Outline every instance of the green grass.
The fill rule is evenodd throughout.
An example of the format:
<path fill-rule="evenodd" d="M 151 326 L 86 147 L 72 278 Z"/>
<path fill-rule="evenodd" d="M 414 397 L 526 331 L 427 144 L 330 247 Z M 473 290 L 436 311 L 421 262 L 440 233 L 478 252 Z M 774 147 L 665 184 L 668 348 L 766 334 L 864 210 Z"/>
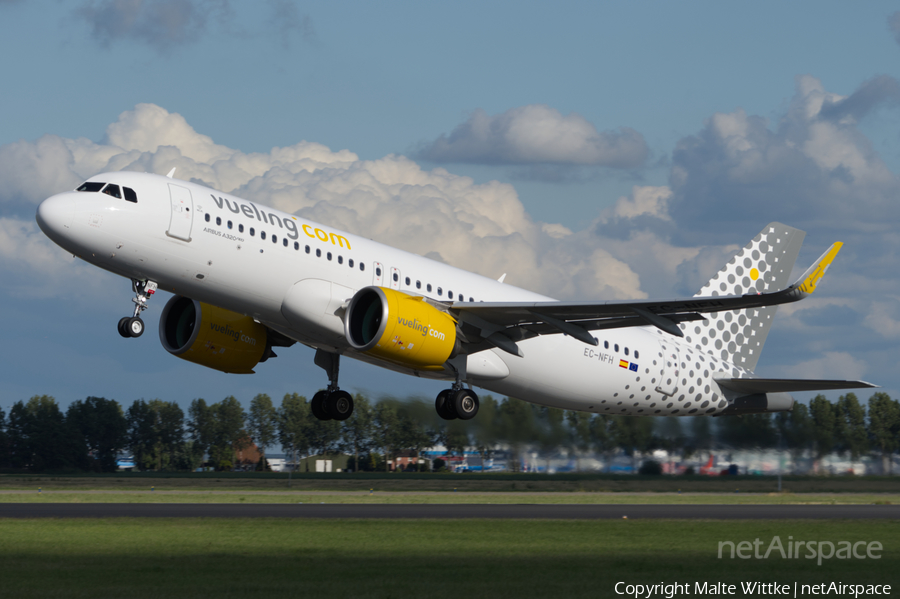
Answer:
<path fill-rule="evenodd" d="M 751 493 L 689 493 L 677 494 L 665 493 L 539 492 L 463 492 L 349 491 L 345 492 L 325 491 L 259 491 L 249 490 L 233 491 L 168 489 L 164 487 L 155 491 L 95 490 L 30 490 L 24 491 L 0 490 L 0 503 L 353 503 L 376 504 L 808 504 L 900 504 L 900 495 L 837 493 L 833 494 Z"/>
<path fill-rule="evenodd" d="M 642 583 L 711 581 L 824 582 L 898 584 L 900 557 L 900 523 L 893 521 L 727 521 L 627 520 L 603 521 L 441 520 L 112 519 L 15 520 L 0 520 L 0 588 L 7 597 L 126 597 L 133 599 L 154 597 L 229 598 L 263 597 L 446 598 L 612 597 L 615 582 Z M 809 559 L 717 559 L 718 541 L 769 540 L 775 535 L 807 540 L 881 541 L 884 546 L 881 560 L 830 560 L 821 566 Z"/>

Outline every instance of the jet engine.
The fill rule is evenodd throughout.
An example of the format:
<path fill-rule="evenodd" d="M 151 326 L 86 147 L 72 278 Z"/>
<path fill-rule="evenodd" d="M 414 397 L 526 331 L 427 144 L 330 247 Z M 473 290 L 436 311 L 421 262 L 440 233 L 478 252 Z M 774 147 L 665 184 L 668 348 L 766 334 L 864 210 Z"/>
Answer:
<path fill-rule="evenodd" d="M 170 353 L 178 357 L 222 372 L 246 374 L 253 373 L 257 364 L 273 356 L 267 328 L 246 316 L 181 296 L 173 296 L 164 307 L 160 320 L 159 333 L 162 345 Z"/>
<path fill-rule="evenodd" d="M 420 297 L 383 287 L 370 286 L 359 290 L 352 298 L 347 309 L 344 322 L 346 339 L 353 348 L 363 353 L 419 370 L 438 371 L 443 369 L 443 365 L 453 354 L 457 339 L 456 321 L 451 315 L 436 308 Z"/>

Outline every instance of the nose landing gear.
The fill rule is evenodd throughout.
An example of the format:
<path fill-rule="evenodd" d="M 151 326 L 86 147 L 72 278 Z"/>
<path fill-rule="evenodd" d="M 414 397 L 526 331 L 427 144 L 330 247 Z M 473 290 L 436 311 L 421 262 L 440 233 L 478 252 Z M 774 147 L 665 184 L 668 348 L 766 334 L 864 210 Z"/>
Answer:
<path fill-rule="evenodd" d="M 134 337 L 140 337 L 144 331 L 144 324 L 140 316 L 141 312 L 148 308 L 147 303 L 149 299 L 156 291 L 158 287 L 157 283 L 153 281 L 143 281 L 132 278 L 132 286 L 136 297 L 131 300 L 135 303 L 134 313 L 132 317 L 123 317 L 118 324 L 118 331 L 121 336 L 125 338 Z"/>

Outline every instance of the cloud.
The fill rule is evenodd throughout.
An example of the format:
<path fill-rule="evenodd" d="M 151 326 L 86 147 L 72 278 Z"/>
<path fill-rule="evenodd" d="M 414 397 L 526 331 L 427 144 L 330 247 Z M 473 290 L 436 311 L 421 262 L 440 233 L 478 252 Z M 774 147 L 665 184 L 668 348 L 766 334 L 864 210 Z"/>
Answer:
<path fill-rule="evenodd" d="M 881 301 L 873 302 L 870 310 L 865 319 L 865 325 L 883 338 L 894 340 L 900 339 L 900 320 L 894 316 L 898 313 L 896 297 L 892 303 Z"/>
<path fill-rule="evenodd" d="M 75 12 L 77 16 L 86 21 L 91 28 L 91 36 L 105 48 L 120 40 L 140 41 L 162 51 L 173 46 L 192 44 L 204 33 L 210 18 L 215 15 L 226 16 L 229 9 L 228 2 L 223 0 L 94 0 L 82 4 Z"/>
<path fill-rule="evenodd" d="M 465 122 L 459 125 L 448 135 L 443 134 L 434 141 L 419 148 L 415 158 L 438 163 L 456 163 L 510 165 L 545 165 L 600 166 L 614 168 L 636 168 L 642 166 L 648 157 L 649 151 L 643 136 L 631 128 L 623 127 L 613 131 L 598 132 L 594 125 L 575 112 L 565 116 L 547 105 L 536 104 L 514 108 L 498 115 L 491 116 L 481 109 L 475 110 Z"/>
<path fill-rule="evenodd" d="M 740 111 L 713 115 L 696 134 L 680 140 L 673 158 L 669 186 L 636 186 L 581 232 L 530 218 L 512 186 L 495 181 L 481 184 L 438 167 L 428 171 L 409 158 L 392 154 L 376 160 L 361 160 L 355 153 L 306 141 L 260 153 L 246 153 L 222 145 L 194 130 L 184 118 L 153 104 L 139 104 L 109 125 L 99 142 L 50 136 L 0 146 L 0 203 L 6 215 L 22 212 L 28 216 L 7 218 L 0 228 L 0 274 L 22 294 L 66 296 L 66 287 L 41 281 L 69 280 L 71 262 L 33 226 L 34 204 L 99 172 L 117 170 L 165 173 L 177 166 L 176 178 L 191 180 L 494 278 L 506 272 L 507 282 L 562 299 L 619 299 L 693 294 L 762 226 L 775 219 L 814 232 L 817 245 L 834 240 L 823 232 L 841 231 L 846 247 L 814 297 L 797 310 L 785 309 L 780 326 L 791 332 L 789 343 L 772 344 L 771 354 L 785 376 L 812 376 L 840 366 L 856 377 L 874 358 L 866 335 L 877 336 L 882 346 L 895 338 L 896 315 L 900 313 L 900 280 L 883 274 L 896 272 L 900 263 L 897 204 L 898 182 L 855 123 L 882 99 L 847 109 L 849 98 L 825 91 L 816 79 L 799 77 L 795 97 L 773 130 L 765 119 Z M 851 321 L 836 338 L 831 316 Z M 815 310 L 820 300 L 842 307 L 841 311 Z M 821 114 L 825 107 L 843 106 L 844 113 Z M 97 270 L 78 263 L 77 277 Z M 746 239 L 734 238 L 739 230 L 746 230 Z M 805 375 L 789 365 L 799 361 Z M 848 351 L 858 357 L 847 362 Z"/>
<path fill-rule="evenodd" d="M 108 126 L 101 142 L 46 136 L 34 142 L 21 142 L 0 146 L 0 202 L 13 210 L 27 211 L 32 219 L 35 204 L 54 193 L 76 187 L 84 178 L 103 171 L 127 170 L 165 173 L 177 166 L 176 178 L 187 179 L 414 252 L 426 252 L 437 259 L 495 278 L 507 271 L 507 281 L 558 297 L 613 298 L 643 297 L 639 275 L 586 232 L 574 233 L 561 226 L 535 222 L 529 217 L 512 186 L 494 181 L 482 184 L 439 168 L 428 171 L 404 156 L 389 155 L 377 160 L 363 160 L 348 150 L 333 151 L 323 145 L 304 141 L 265 153 L 245 153 L 215 143 L 211 138 L 195 131 L 182 117 L 153 104 L 140 104 Z"/>
<path fill-rule="evenodd" d="M 86 0 L 73 13 L 89 26 L 92 39 L 106 49 L 119 42 L 135 42 L 147 45 L 162 54 L 168 54 L 175 48 L 194 44 L 216 27 L 227 32 L 231 39 L 265 38 L 277 41 L 284 49 L 288 49 L 293 39 L 311 42 L 315 40 L 315 32 L 311 18 L 307 15 L 301 14 L 296 3 L 289 0 L 267 0 L 269 17 L 258 24 L 237 24 L 230 0 Z"/>
<path fill-rule="evenodd" d="M 857 358 L 845 352 L 830 351 L 819 357 L 794 364 L 785 370 L 790 378 L 825 379 L 856 380 L 862 379 L 867 371 L 867 365 L 865 361 Z"/>
<path fill-rule="evenodd" d="M 296 3 L 289 0 L 269 0 L 269 5 L 271 9 L 271 15 L 267 23 L 270 28 L 276 32 L 281 44 L 285 49 L 290 47 L 292 38 L 297 37 L 305 41 L 315 41 L 316 35 L 311 18 L 307 15 L 301 14 Z"/>
<path fill-rule="evenodd" d="M 881 105 L 900 105 L 900 82 L 891 76 L 883 75 L 866 81 L 850 96 L 843 98 L 832 95 L 824 102 L 818 114 L 825 119 L 843 121 L 848 124 L 852 124 L 860 120 L 871 111 Z"/>
<path fill-rule="evenodd" d="M 63 295 L 70 301 L 88 295 L 94 299 L 101 294 L 97 284 L 102 280 L 108 281 L 111 275 L 75 258 L 51 242 L 39 229 L 35 221 L 8 217 L 0 217 L 0 262 L 3 274 L 3 293 L 9 296 L 31 298 L 47 298 Z"/>
<path fill-rule="evenodd" d="M 868 82 L 848 98 L 826 92 L 818 80 L 807 75 L 797 78 L 797 90 L 786 113 L 772 130 L 767 120 L 739 109 L 731 113 L 718 113 L 709 118 L 700 132 L 679 141 L 673 153 L 669 185 L 673 193 L 668 206 L 681 234 L 679 241 L 723 242 L 722 233 L 731 229 L 730 224 L 737 221 L 782 221 L 803 228 L 807 223 L 821 223 L 823 215 L 843 228 L 860 229 L 865 225 L 895 223 L 900 219 L 900 180 L 883 162 L 868 139 L 857 128 L 857 121 L 875 106 L 897 102 L 897 80 L 885 76 Z"/>
<path fill-rule="evenodd" d="M 900 44 L 900 11 L 893 13 L 887 18 L 888 26 L 898 44 Z"/>

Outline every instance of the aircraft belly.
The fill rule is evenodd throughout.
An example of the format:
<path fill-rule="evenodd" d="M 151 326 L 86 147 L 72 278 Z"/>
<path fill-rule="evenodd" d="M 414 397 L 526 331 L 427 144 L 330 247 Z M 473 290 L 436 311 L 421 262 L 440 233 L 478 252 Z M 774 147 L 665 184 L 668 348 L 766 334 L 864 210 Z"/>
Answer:
<path fill-rule="evenodd" d="M 324 279 L 308 278 L 296 282 L 285 294 L 281 307 L 281 313 L 291 326 L 306 335 L 320 340 L 324 343 L 331 345 L 336 344 L 341 347 L 347 346 L 344 337 L 343 313 L 345 302 L 354 294 L 352 289 Z"/>

